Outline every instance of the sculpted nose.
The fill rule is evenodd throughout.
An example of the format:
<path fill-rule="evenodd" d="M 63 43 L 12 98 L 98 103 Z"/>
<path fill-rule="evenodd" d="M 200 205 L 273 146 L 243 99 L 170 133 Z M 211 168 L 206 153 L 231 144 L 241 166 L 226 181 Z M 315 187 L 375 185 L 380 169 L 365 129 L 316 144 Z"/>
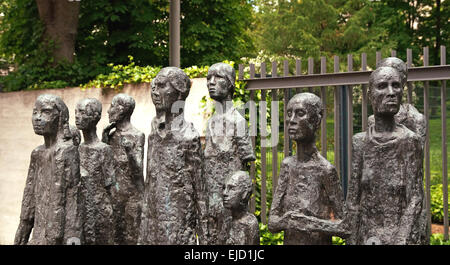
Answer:
<path fill-rule="evenodd" d="M 391 96 L 395 96 L 395 89 L 391 84 L 389 85 L 388 86 L 388 95 Z"/>
<path fill-rule="evenodd" d="M 292 114 L 289 118 L 288 116 L 288 120 L 289 124 L 294 125 L 298 123 L 295 121 L 295 114 Z"/>

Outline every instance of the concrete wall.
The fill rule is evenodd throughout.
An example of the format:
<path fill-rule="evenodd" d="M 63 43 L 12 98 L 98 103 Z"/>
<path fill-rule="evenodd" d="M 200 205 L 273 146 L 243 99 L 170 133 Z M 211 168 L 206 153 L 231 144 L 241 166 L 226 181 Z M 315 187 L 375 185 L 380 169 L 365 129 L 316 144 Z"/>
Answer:
<path fill-rule="evenodd" d="M 66 88 L 47 90 L 11 92 L 12 93 L 0 93 L 0 244 L 12 244 L 19 221 L 22 196 L 29 165 L 31 151 L 37 146 L 43 144 L 43 137 L 34 134 L 31 121 L 32 108 L 37 97 L 42 94 L 50 93 L 60 96 L 68 106 L 70 113 L 70 124 L 74 125 L 74 112 L 76 103 L 83 98 L 97 98 L 102 102 L 103 106 L 102 118 L 99 123 L 97 129 L 100 138 L 103 127 L 108 123 L 107 111 L 113 97 L 118 92 L 110 91 L 103 93 L 101 89 L 87 89 L 83 91 L 79 88 Z M 136 128 L 145 133 L 147 138 L 150 132 L 150 123 L 155 114 L 155 109 L 151 100 L 149 84 L 126 85 L 122 91 L 136 99 L 136 106 L 131 121 Z M 200 101 L 203 96 L 207 96 L 206 79 L 194 79 L 190 94 L 186 101 L 185 116 L 186 120 L 193 122 L 196 128 L 202 136 L 205 127 L 207 114 L 200 109 Z"/>

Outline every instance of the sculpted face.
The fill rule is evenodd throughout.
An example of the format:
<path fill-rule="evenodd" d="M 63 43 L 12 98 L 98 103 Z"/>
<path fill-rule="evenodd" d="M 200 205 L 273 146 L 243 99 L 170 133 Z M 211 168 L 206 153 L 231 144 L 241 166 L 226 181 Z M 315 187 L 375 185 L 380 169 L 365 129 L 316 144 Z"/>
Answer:
<path fill-rule="evenodd" d="M 228 208 L 232 208 L 230 209 L 236 208 L 239 206 L 243 191 L 241 187 L 240 187 L 238 182 L 237 184 L 236 178 L 230 178 L 230 182 L 229 180 L 225 185 L 225 187 L 223 195 L 223 202 L 225 207 Z"/>
<path fill-rule="evenodd" d="M 151 97 L 157 111 L 170 111 L 173 104 L 177 101 L 179 97 L 179 93 L 172 85 L 168 78 L 164 76 L 161 76 L 156 78 L 152 86 Z"/>
<path fill-rule="evenodd" d="M 33 129 L 37 135 L 52 135 L 57 133 L 58 131 L 60 114 L 56 107 L 54 103 L 44 98 L 38 98 L 33 109 L 32 119 Z"/>
<path fill-rule="evenodd" d="M 226 73 L 219 68 L 220 67 L 216 67 L 211 69 L 210 69 L 207 76 L 207 85 L 210 97 L 215 100 L 221 100 L 225 99 L 229 96 L 230 92 L 230 89 L 232 89 L 232 86 L 226 77 Z"/>
<path fill-rule="evenodd" d="M 372 104 L 373 110 L 375 114 L 386 115 L 395 115 L 399 110 L 402 98 L 402 79 L 399 72 L 393 68 L 389 67 L 381 67 L 376 70 L 373 74 L 370 86 L 370 99 Z"/>
<path fill-rule="evenodd" d="M 320 123 L 321 116 L 317 114 L 318 110 L 308 101 L 312 100 L 308 97 L 298 96 L 291 99 L 288 104 L 286 118 L 287 120 L 289 137 L 293 140 L 297 141 L 306 142 L 314 141 L 315 137 L 315 133 Z M 318 98 L 317 96 L 310 94 L 313 96 Z"/>
<path fill-rule="evenodd" d="M 95 127 L 97 124 L 99 120 L 101 113 L 98 113 L 88 100 L 81 100 L 77 105 L 75 111 L 75 121 L 76 127 L 80 130 L 84 130 Z"/>
<path fill-rule="evenodd" d="M 126 116 L 125 107 L 120 104 L 117 101 L 113 100 L 109 109 L 108 110 L 109 122 L 111 123 L 115 123 L 122 120 Z"/>

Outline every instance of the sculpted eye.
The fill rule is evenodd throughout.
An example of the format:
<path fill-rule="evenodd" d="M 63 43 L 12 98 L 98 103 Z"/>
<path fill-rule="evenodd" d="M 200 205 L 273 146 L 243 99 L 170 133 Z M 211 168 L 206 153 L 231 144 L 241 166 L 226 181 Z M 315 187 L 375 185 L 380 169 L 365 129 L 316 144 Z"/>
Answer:
<path fill-rule="evenodd" d="M 296 113 L 299 117 L 301 117 L 305 115 L 307 113 L 303 110 L 297 110 Z"/>
<path fill-rule="evenodd" d="M 387 83 L 385 82 L 381 82 L 383 83 L 379 83 L 376 87 L 376 88 L 381 90 L 386 88 L 387 87 Z"/>

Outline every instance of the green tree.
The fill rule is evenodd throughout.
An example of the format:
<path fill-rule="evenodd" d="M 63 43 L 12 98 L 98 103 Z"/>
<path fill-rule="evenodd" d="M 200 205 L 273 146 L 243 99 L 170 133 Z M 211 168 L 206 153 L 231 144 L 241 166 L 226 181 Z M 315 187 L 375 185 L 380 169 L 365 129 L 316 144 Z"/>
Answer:
<path fill-rule="evenodd" d="M 168 66 L 168 56 L 169 0 L 85 0 L 79 1 L 78 27 L 66 28 L 64 23 L 59 29 L 67 29 L 61 33 L 53 33 L 50 23 L 53 15 L 59 18 L 55 13 L 58 9 L 44 8 L 46 4 L 56 4 L 52 0 L 0 0 L 0 32 L 0 53 L 4 60 L 15 66 L 15 71 L 7 77 L 1 77 L 0 82 L 7 91 L 38 87 L 49 82 L 59 80 L 58 84 L 73 85 L 85 83 L 100 74 L 108 74 L 112 69 L 106 66 L 110 63 L 116 64 L 128 64 L 128 56 L 132 56 L 137 66 Z M 246 0 L 192 0 L 182 1 L 181 34 L 181 47 L 182 67 L 194 65 L 206 65 L 225 60 L 236 60 L 252 51 L 253 47 L 248 32 L 252 17 L 252 4 Z M 64 47 L 60 40 L 75 37 L 74 50 L 64 49 L 64 54 L 76 55 L 72 58 L 52 52 Z M 49 46 L 47 40 L 53 38 L 55 46 Z M 60 57 L 66 58 L 69 63 L 62 61 Z M 54 10 L 46 13 L 41 10 Z M 77 28 L 75 34 L 72 29 Z"/>
<path fill-rule="evenodd" d="M 417 62 L 424 46 L 429 46 L 432 57 L 429 64 L 438 63 L 440 45 L 448 43 L 449 33 L 448 19 L 450 10 L 449 1 L 433 0 L 383 0 L 379 1 L 363 0 L 321 0 L 317 1 L 309 0 L 257 0 L 254 4 L 256 9 L 254 24 L 255 30 L 252 34 L 257 50 L 262 50 L 272 55 L 301 57 L 305 58 L 311 56 L 317 58 L 322 54 L 330 58 L 333 55 L 359 54 L 363 52 L 367 52 L 369 65 L 375 65 L 375 51 L 381 51 L 383 56 L 388 56 L 391 49 L 396 49 L 399 57 L 406 58 L 406 48 L 412 48 L 415 62 Z M 355 64 L 359 64 L 359 58 L 355 56 Z"/>
<path fill-rule="evenodd" d="M 241 57 L 253 54 L 254 48 L 248 33 L 252 20 L 252 6 L 250 2 L 246 0 L 192 0 L 181 2 L 181 10 L 182 14 L 181 27 L 181 66 L 198 65 L 208 65 L 226 60 L 238 61 Z"/>

